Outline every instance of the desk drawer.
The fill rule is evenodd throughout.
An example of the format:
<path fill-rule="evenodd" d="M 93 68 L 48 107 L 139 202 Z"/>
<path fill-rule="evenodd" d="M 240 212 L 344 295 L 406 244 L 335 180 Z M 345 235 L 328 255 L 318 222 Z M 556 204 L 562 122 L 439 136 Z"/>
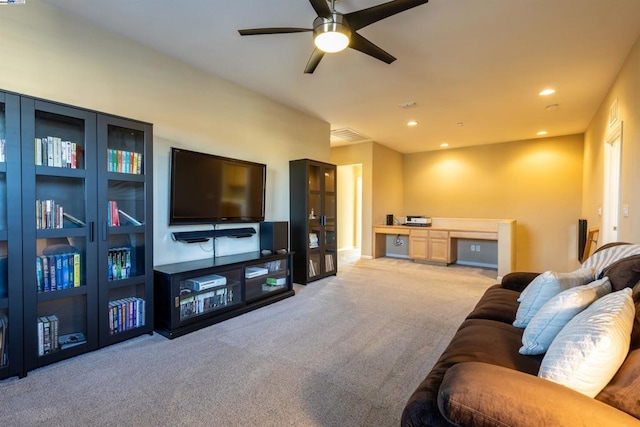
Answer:
<path fill-rule="evenodd" d="M 426 238 L 429 236 L 429 232 L 428 230 L 424 230 L 420 229 L 422 230 L 411 230 L 410 233 L 410 237 Z"/>
<path fill-rule="evenodd" d="M 432 230 L 430 231 L 429 232 L 429 237 L 432 238 L 437 238 L 446 239 L 449 237 L 449 233 L 448 231 Z"/>

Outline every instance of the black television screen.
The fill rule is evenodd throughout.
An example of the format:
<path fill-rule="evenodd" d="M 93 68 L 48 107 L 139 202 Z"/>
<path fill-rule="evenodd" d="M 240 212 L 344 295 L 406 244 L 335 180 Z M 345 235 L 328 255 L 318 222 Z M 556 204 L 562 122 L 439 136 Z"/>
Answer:
<path fill-rule="evenodd" d="M 264 220 L 265 204 L 266 165 L 262 164 L 191 151 L 172 147 L 171 151 L 170 190 L 170 225 L 187 224 L 206 224 L 222 222 L 256 222 Z"/>

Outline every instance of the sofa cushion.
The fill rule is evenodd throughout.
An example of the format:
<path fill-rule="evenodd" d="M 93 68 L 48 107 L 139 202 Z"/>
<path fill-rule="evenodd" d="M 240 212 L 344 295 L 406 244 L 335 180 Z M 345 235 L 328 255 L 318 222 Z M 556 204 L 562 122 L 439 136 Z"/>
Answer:
<path fill-rule="evenodd" d="M 640 419 L 640 349 L 631 351 L 618 371 L 613 378 L 596 397 L 596 399 L 630 414 Z"/>
<path fill-rule="evenodd" d="M 611 282 L 613 291 L 616 291 L 628 287 L 633 288 L 640 280 L 640 255 L 634 255 L 622 259 L 615 262 L 606 267 L 603 271 L 603 276 L 607 276 Z"/>
<path fill-rule="evenodd" d="M 521 345 L 521 339 L 523 330 L 506 323 L 492 320 L 478 319 L 465 320 L 426 378 L 422 381 L 410 398 L 403 413 L 403 425 L 438 425 L 447 424 L 437 407 L 437 395 L 444 376 L 450 367 L 459 363 L 476 361 L 504 367 L 535 375 L 538 373 L 542 356 L 523 356 L 518 353 L 518 349 Z"/>
<path fill-rule="evenodd" d="M 443 381 L 438 398 L 438 405 L 443 415 L 453 425 L 462 426 L 636 426 L 640 421 L 610 406 L 569 390 L 558 384 L 516 371 L 482 363 L 471 362 L 458 364 L 449 369 Z"/>
<path fill-rule="evenodd" d="M 584 268 L 568 273 L 560 273 L 548 271 L 540 275 L 530 283 L 520 295 L 520 305 L 517 310 L 515 320 L 512 325 L 519 327 L 524 328 L 543 305 L 554 296 L 564 290 L 589 283 L 594 279 L 593 270 L 589 268 Z"/>
<path fill-rule="evenodd" d="M 615 407 L 640 419 L 640 283 L 633 288 L 633 296 L 636 312 L 632 335 L 631 349 L 624 362 L 614 377 L 596 397 L 596 399 Z"/>
<path fill-rule="evenodd" d="M 605 248 L 602 248 L 596 252 L 583 262 L 582 267 L 585 268 L 593 268 L 597 278 L 602 277 L 606 268 L 619 260 L 636 255 L 640 255 L 640 244 L 622 244 L 620 245 L 612 245 Z"/>
<path fill-rule="evenodd" d="M 573 317 L 586 308 L 597 299 L 611 292 L 611 284 L 606 276 L 589 284 L 568 289 L 559 293 L 544 304 L 531 320 L 525 329 L 522 340 L 523 346 L 518 351 L 522 354 L 544 354 L 553 340 L 560 331 Z"/>
<path fill-rule="evenodd" d="M 631 295 L 632 289 L 627 288 L 602 297 L 572 319 L 560 332 L 550 346 L 541 364 L 539 376 L 573 389 L 590 397 L 595 397 L 614 376 L 628 354 L 635 313 L 635 308 Z"/>
<path fill-rule="evenodd" d="M 510 324 L 514 321 L 518 305 L 517 298 L 520 292 L 504 288 L 500 285 L 494 285 L 486 290 L 484 294 L 475 307 L 467 317 L 467 319 L 481 319 L 494 320 Z"/>

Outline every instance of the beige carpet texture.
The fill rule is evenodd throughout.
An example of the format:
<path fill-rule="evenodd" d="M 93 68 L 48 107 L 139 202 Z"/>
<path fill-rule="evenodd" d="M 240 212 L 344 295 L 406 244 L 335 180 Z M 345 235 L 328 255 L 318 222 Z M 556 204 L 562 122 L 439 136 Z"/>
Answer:
<path fill-rule="evenodd" d="M 296 296 L 170 341 L 158 334 L 144 336 L 33 371 L 22 379 L 12 378 L 0 382 L 0 426 L 288 426 L 398 426 L 403 408 L 410 395 L 431 368 L 463 320 L 486 289 L 496 283 L 495 270 L 458 266 L 443 267 L 415 263 L 403 259 L 381 258 L 373 260 L 362 259 L 339 266 L 339 275 L 301 286 L 296 284 Z"/>

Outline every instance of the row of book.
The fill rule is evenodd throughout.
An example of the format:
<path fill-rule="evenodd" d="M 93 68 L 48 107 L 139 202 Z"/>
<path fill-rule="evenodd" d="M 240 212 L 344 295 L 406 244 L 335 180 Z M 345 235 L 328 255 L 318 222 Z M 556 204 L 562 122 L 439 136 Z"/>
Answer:
<path fill-rule="evenodd" d="M 59 318 L 55 315 L 49 315 L 38 317 L 38 355 L 41 356 L 52 353 L 86 343 L 86 336 L 81 332 L 76 332 L 68 334 L 59 335 Z"/>
<path fill-rule="evenodd" d="M 205 312 L 215 308 L 223 307 L 233 302 L 234 296 L 234 292 L 232 287 L 224 287 L 190 296 L 190 291 L 185 289 L 181 292 L 180 307 L 180 318 L 184 318 Z"/>
<path fill-rule="evenodd" d="M 58 335 L 58 327 L 59 321 L 56 315 L 50 315 L 48 316 L 42 316 L 38 318 L 38 355 L 41 356 L 52 353 L 59 350 Z"/>
<path fill-rule="evenodd" d="M 40 165 L 54 167 L 70 168 L 75 169 L 79 167 L 79 160 L 82 149 L 82 145 L 69 141 L 63 141 L 60 137 L 50 136 L 40 138 L 35 138 L 35 164 Z"/>
<path fill-rule="evenodd" d="M 37 288 L 38 292 L 47 292 L 81 286 L 81 273 L 80 268 L 81 260 L 79 252 L 71 252 L 69 253 L 50 255 L 43 255 L 36 258 L 36 272 Z"/>
<path fill-rule="evenodd" d="M 317 264 L 311 259 L 309 259 L 309 269 L 308 273 L 309 277 L 313 277 L 317 275 L 318 274 L 317 269 Z"/>
<path fill-rule="evenodd" d="M 119 247 L 115 248 L 108 249 L 108 281 L 124 279 L 131 277 L 132 269 L 131 253 L 132 251 L 130 247 Z"/>
<path fill-rule="evenodd" d="M 0 162 L 6 162 L 6 143 L 5 139 L 0 138 Z"/>
<path fill-rule="evenodd" d="M 329 272 L 335 270 L 335 265 L 334 258 L 332 254 L 325 254 L 325 271 Z"/>
<path fill-rule="evenodd" d="M 36 229 L 50 229 L 63 228 L 64 218 L 64 208 L 53 200 L 50 199 L 46 200 L 36 200 Z"/>
<path fill-rule="evenodd" d="M 120 150 L 108 149 L 108 172 L 114 172 L 136 174 L 142 174 L 143 154 L 135 152 L 126 151 Z"/>
<path fill-rule="evenodd" d="M 109 312 L 108 318 L 109 324 L 109 333 L 112 335 L 136 328 L 145 325 L 145 300 L 137 297 L 130 297 L 111 301 L 108 308 Z"/>
<path fill-rule="evenodd" d="M 108 201 L 108 227 L 117 227 L 123 225 L 134 225 L 138 226 L 143 224 L 135 218 L 124 211 L 119 209 L 116 201 Z"/>
<path fill-rule="evenodd" d="M 279 271 L 282 269 L 282 260 L 276 260 L 265 263 L 265 266 L 268 270 L 271 273 Z"/>
<path fill-rule="evenodd" d="M 0 367 L 6 366 L 8 362 L 8 318 L 5 316 L 0 316 Z"/>

